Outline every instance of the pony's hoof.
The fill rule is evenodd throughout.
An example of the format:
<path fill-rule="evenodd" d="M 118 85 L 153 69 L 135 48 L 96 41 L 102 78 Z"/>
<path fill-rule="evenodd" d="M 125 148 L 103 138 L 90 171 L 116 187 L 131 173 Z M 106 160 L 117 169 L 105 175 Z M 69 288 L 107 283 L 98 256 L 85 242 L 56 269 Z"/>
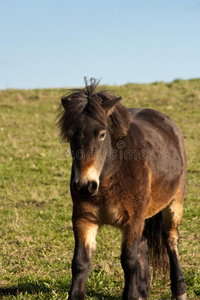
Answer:
<path fill-rule="evenodd" d="M 172 298 L 170 299 L 175 300 L 187 300 L 187 296 L 185 292 L 184 294 L 180 295 L 177 295 L 177 296 L 173 294 L 172 293 Z"/>

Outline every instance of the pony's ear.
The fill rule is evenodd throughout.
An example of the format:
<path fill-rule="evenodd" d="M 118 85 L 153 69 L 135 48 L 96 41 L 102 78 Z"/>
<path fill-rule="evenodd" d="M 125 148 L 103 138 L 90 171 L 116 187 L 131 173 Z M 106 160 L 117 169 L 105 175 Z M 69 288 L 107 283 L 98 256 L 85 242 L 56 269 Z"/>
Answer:
<path fill-rule="evenodd" d="M 102 104 L 102 108 L 104 109 L 108 116 L 109 115 L 113 112 L 115 106 L 118 102 L 122 100 L 122 97 L 119 97 L 117 98 L 103 102 Z"/>
<path fill-rule="evenodd" d="M 61 98 L 61 101 L 64 108 L 66 109 L 68 104 L 68 103 L 71 101 L 65 98 Z"/>

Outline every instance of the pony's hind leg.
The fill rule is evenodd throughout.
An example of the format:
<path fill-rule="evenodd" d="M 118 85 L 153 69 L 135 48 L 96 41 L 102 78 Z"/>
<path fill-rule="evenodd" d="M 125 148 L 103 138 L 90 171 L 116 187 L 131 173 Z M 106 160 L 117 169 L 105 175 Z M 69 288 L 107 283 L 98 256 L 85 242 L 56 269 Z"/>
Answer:
<path fill-rule="evenodd" d="M 178 246 L 179 240 L 179 236 L 178 227 L 181 221 L 182 217 L 182 213 L 183 209 L 182 200 L 183 197 L 180 197 L 173 200 L 163 211 L 163 216 L 164 224 L 166 239 L 166 245 L 169 257 L 170 265 L 170 275 L 171 283 L 172 299 L 181 300 L 187 300 L 186 291 L 186 285 L 184 280 L 184 276 L 180 266 Z"/>

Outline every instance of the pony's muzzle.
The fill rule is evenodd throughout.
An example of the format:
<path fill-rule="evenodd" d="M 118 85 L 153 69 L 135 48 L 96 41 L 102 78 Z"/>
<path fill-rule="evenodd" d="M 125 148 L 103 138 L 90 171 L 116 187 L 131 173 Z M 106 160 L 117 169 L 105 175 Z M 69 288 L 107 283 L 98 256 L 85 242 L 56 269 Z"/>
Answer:
<path fill-rule="evenodd" d="M 89 181 L 86 183 L 80 182 L 82 181 L 73 180 L 72 185 L 74 190 L 82 197 L 95 197 L 97 195 L 98 191 L 98 184 L 95 180 Z"/>

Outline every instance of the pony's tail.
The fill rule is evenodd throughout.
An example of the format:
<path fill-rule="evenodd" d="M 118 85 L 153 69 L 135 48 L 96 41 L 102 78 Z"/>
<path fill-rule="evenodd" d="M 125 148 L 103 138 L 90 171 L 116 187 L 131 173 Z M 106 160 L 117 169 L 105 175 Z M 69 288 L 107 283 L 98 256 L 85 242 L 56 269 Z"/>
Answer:
<path fill-rule="evenodd" d="M 167 253 L 166 243 L 166 239 L 164 229 L 164 225 L 163 221 L 162 212 L 159 212 L 159 213 L 145 221 L 144 233 L 143 233 L 147 240 L 148 245 L 149 249 L 149 258 L 151 265 L 152 263 L 153 271 L 153 275 L 157 274 L 156 273 L 156 270 L 162 270 L 164 274 L 164 276 L 166 275 L 169 269 L 169 261 Z"/>

